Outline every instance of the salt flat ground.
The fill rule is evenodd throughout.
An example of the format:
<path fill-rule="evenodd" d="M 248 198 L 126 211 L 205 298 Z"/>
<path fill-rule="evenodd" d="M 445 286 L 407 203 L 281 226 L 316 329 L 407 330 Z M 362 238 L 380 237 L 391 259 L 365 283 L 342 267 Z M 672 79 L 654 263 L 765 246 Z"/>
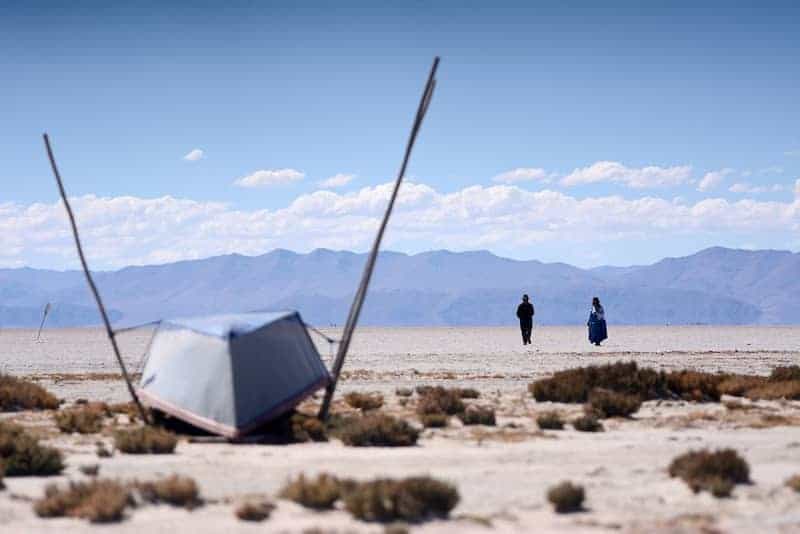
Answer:
<path fill-rule="evenodd" d="M 634 360 L 647 367 L 766 374 L 777 365 L 800 365 L 800 327 L 611 327 L 609 340 L 600 348 L 589 346 L 584 327 L 537 327 L 533 347 L 523 347 L 515 328 L 360 328 L 345 369 L 342 390 L 381 391 L 387 399 L 386 410 L 411 417 L 398 403 L 395 387 L 425 384 L 468 385 L 481 391 L 480 403 L 496 407 L 498 427 L 463 427 L 456 421 L 447 429 L 425 430 L 417 448 L 348 448 L 337 442 L 283 446 L 180 443 L 175 455 L 138 457 L 119 454 L 101 461 L 94 456 L 94 437 L 51 435 L 49 442 L 66 452 L 68 466 L 63 476 L 48 479 L 6 478 L 7 489 L 0 493 L 0 532 L 198 532 L 245 531 L 299 532 L 316 527 L 325 532 L 382 532 L 382 526 L 358 522 L 342 511 L 314 513 L 282 500 L 270 520 L 255 525 L 241 523 L 231 514 L 235 503 L 250 495 L 274 496 L 289 476 L 322 471 L 358 478 L 428 474 L 453 482 L 462 496 L 451 521 L 436 521 L 412 527 L 414 532 L 800 532 L 800 496 L 782 485 L 786 478 L 800 472 L 800 402 L 759 402 L 735 411 L 719 403 L 647 402 L 632 420 L 606 420 L 606 432 L 538 431 L 534 419 L 538 412 L 555 408 L 571 416 L 580 414 L 581 406 L 537 403 L 526 392 L 527 383 L 559 369 L 619 360 Z M 62 398 L 118 401 L 126 399 L 107 340 L 100 329 L 46 330 L 40 343 L 34 342 L 35 332 L 28 330 L 0 330 L 0 371 L 33 378 Z M 100 527 L 68 519 L 42 520 L 32 514 L 30 500 L 41 495 L 46 484 L 81 478 L 79 466 L 99 462 L 102 476 L 143 479 L 176 473 L 194 476 L 209 504 L 192 512 L 160 506 L 138 509 L 122 524 Z M 670 478 L 665 470 L 672 458 L 690 449 L 734 447 L 750 462 L 753 485 L 737 487 L 731 499 L 715 499 L 706 494 L 694 495 L 683 482 Z M 544 499 L 548 487 L 566 478 L 585 486 L 587 512 L 556 516 Z M 119 336 L 128 365 L 136 371 L 151 333 L 137 330 Z M 49 428 L 49 414 L 22 413 L 2 415 L 34 427 Z M 320 351 L 328 359 L 329 346 L 318 338 Z"/>

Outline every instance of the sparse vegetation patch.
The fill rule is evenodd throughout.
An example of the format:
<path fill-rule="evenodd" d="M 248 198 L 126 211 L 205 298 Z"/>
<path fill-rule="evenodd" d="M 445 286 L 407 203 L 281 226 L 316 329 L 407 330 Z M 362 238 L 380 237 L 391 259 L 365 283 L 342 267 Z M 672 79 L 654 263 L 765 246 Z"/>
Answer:
<path fill-rule="evenodd" d="M 171 432 L 157 427 L 143 426 L 133 429 L 119 430 L 114 433 L 114 438 L 115 448 L 125 453 L 132 454 L 172 454 L 177 444 L 177 437 Z"/>
<path fill-rule="evenodd" d="M 38 384 L 9 375 L 0 373 L 0 411 L 7 412 L 25 410 L 34 410 L 57 409 L 59 404 L 58 399 Z"/>
<path fill-rule="evenodd" d="M 410 446 L 415 445 L 419 436 L 419 431 L 405 421 L 388 415 L 375 413 L 344 418 L 335 432 L 345 445 L 354 446 Z"/>
<path fill-rule="evenodd" d="M 640 409 L 642 402 L 639 396 L 620 393 L 605 389 L 597 388 L 590 392 L 587 406 L 587 410 L 601 418 L 614 417 L 628 417 Z"/>
<path fill-rule="evenodd" d="M 143 500 L 151 504 L 164 503 L 183 508 L 192 509 L 202 505 L 202 502 L 196 482 L 192 478 L 174 474 L 166 478 L 155 481 L 137 482 L 134 484 Z"/>
<path fill-rule="evenodd" d="M 798 474 L 793 476 L 786 480 L 785 485 L 790 488 L 796 492 L 800 493 L 800 474 Z"/>
<path fill-rule="evenodd" d="M 412 477 L 400 480 L 382 479 L 356 484 L 353 489 L 345 493 L 344 502 L 346 509 L 356 518 L 367 521 L 389 522 L 401 520 L 411 522 L 418 522 L 433 518 L 446 518 L 459 501 L 459 494 L 455 487 L 447 483 L 428 477 Z"/>
<path fill-rule="evenodd" d="M 550 488 L 547 493 L 547 499 L 553 505 L 554 509 L 557 513 L 568 513 L 577 512 L 582 510 L 585 497 L 584 487 L 574 484 L 568 481 L 566 481 Z"/>
<path fill-rule="evenodd" d="M 461 399 L 461 394 L 459 389 L 449 389 L 438 386 L 435 387 L 419 388 L 417 390 L 420 396 L 417 405 L 417 413 L 421 415 L 439 413 L 443 413 L 449 415 L 454 415 L 465 411 L 465 406 Z"/>
<path fill-rule="evenodd" d="M 395 390 L 395 394 L 399 397 L 408 397 L 412 396 L 413 392 L 414 391 L 410 388 L 409 388 L 402 387 Z"/>
<path fill-rule="evenodd" d="M 274 510 L 276 505 L 269 501 L 260 501 L 256 502 L 246 502 L 237 507 L 235 511 L 236 517 L 244 521 L 260 522 L 268 519 L 271 514 Z"/>
<path fill-rule="evenodd" d="M 671 463 L 668 470 L 670 476 L 682 478 L 695 493 L 705 490 L 710 492 L 716 497 L 728 497 L 735 484 L 749 483 L 749 464 L 732 449 L 724 449 L 712 452 L 708 450 L 691 451 L 675 458 Z"/>
<path fill-rule="evenodd" d="M 10 477 L 19 476 L 46 476 L 59 474 L 64 469 L 63 457 L 59 450 L 41 445 L 38 439 L 26 432 L 21 426 L 10 423 L 0 422 L 0 463 L 3 467 L 6 476 Z"/>
<path fill-rule="evenodd" d="M 383 396 L 379 394 L 370 394 L 355 392 L 347 393 L 344 398 L 347 404 L 352 407 L 364 411 L 375 410 L 381 408 L 384 402 Z"/>
<path fill-rule="evenodd" d="M 604 430 L 602 423 L 598 420 L 596 416 L 589 414 L 581 416 L 572 421 L 572 424 L 575 430 L 583 432 L 600 432 Z"/>
<path fill-rule="evenodd" d="M 342 497 L 344 489 L 353 485 L 353 481 L 343 481 L 330 474 L 323 473 L 312 479 L 302 474 L 287 483 L 280 492 L 280 497 L 297 503 L 305 507 L 317 510 L 332 509 L 336 501 Z"/>
<path fill-rule="evenodd" d="M 495 426 L 496 422 L 495 411 L 493 408 L 474 405 L 470 405 L 461 413 L 457 415 L 464 425 L 478 425 Z"/>
<path fill-rule="evenodd" d="M 70 433 L 90 434 L 102 431 L 104 412 L 100 407 L 87 404 L 79 407 L 60 410 L 54 413 L 54 421 L 61 432 Z"/>
<path fill-rule="evenodd" d="M 446 414 L 426 414 L 420 416 L 420 420 L 424 427 L 429 428 L 442 428 L 447 426 L 449 418 Z"/>
<path fill-rule="evenodd" d="M 564 422 L 560 414 L 554 411 L 542 412 L 537 416 L 536 421 L 540 429 L 545 430 L 562 430 L 564 427 Z"/>
<path fill-rule="evenodd" d="M 44 518 L 63 517 L 69 517 L 85 519 L 94 523 L 102 523 L 117 522 L 123 520 L 125 507 L 133 503 L 128 489 L 117 481 L 100 479 L 87 482 L 71 482 L 66 488 L 60 488 L 55 485 L 50 485 L 46 488 L 44 497 L 34 502 L 34 510 L 37 515 Z"/>

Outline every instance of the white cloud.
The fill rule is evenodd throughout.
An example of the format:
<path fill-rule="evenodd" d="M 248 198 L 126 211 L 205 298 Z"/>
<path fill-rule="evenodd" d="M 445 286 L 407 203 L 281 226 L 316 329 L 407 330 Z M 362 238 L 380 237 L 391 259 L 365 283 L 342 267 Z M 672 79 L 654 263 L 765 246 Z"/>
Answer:
<path fill-rule="evenodd" d="M 796 197 L 800 200 L 800 179 L 798 179 L 795 181 L 794 192 Z"/>
<path fill-rule="evenodd" d="M 756 186 L 746 183 L 734 183 L 729 189 L 729 191 L 734 193 L 757 194 L 771 192 L 779 192 L 784 190 L 784 188 L 781 184 L 777 184 L 761 186 Z"/>
<path fill-rule="evenodd" d="M 767 167 L 759 170 L 760 175 L 779 174 L 783 174 L 784 170 L 782 167 L 778 166 L 770 166 L 772 167 Z"/>
<path fill-rule="evenodd" d="M 292 183 L 303 179 L 305 175 L 301 172 L 290 168 L 284 169 L 259 170 L 249 175 L 240 178 L 235 181 L 235 185 L 242 187 L 259 187 Z"/>
<path fill-rule="evenodd" d="M 328 178 L 324 180 L 319 183 L 320 187 L 327 188 L 335 188 L 342 187 L 348 184 L 355 179 L 355 175 L 351 174 L 345 174 L 339 173 Z"/>
<path fill-rule="evenodd" d="M 725 178 L 727 176 L 733 173 L 732 169 L 725 168 L 717 171 L 712 171 L 705 174 L 697 185 L 697 190 L 703 192 L 709 191 L 717 187 Z"/>
<path fill-rule="evenodd" d="M 800 232 L 800 179 L 795 184 L 796 197 L 790 202 L 743 200 L 733 202 L 717 197 L 694 203 L 649 197 L 627 199 L 617 196 L 578 198 L 554 190 L 531 191 L 512 185 L 474 186 L 444 194 L 423 183 L 405 183 L 387 237 L 386 247 L 404 250 L 415 247 L 460 249 L 497 248 L 524 250 L 537 244 L 596 246 L 612 240 L 661 239 L 681 238 L 711 242 L 715 236 L 737 236 L 738 240 L 758 242 L 758 236 L 777 233 L 796 235 Z M 321 190 L 299 196 L 283 208 L 272 210 L 236 210 L 225 204 L 167 197 L 155 198 L 121 197 L 104 198 L 88 195 L 71 199 L 93 269 L 101 269 L 205 257 L 225 253 L 259 254 L 278 247 L 304 251 L 319 247 L 364 251 L 371 243 L 393 186 L 389 183 L 345 193 Z M 24 264 L 60 268 L 78 266 L 63 207 L 60 202 L 49 204 L 0 203 L 0 265 Z"/>
<path fill-rule="evenodd" d="M 185 155 L 183 157 L 184 160 L 193 162 L 204 158 L 204 151 L 200 149 L 196 148 Z"/>
<path fill-rule="evenodd" d="M 619 162 L 607 161 L 598 161 L 590 166 L 576 169 L 571 173 L 561 179 L 561 184 L 565 186 L 606 182 L 623 184 L 633 188 L 647 188 L 673 186 L 685 183 L 691 178 L 691 166 L 676 166 L 670 167 L 648 166 L 640 168 L 627 167 Z"/>
<path fill-rule="evenodd" d="M 547 172 L 543 169 L 539 168 L 516 168 L 497 175 L 492 178 L 493 181 L 497 183 L 505 183 L 509 184 L 530 181 L 539 181 L 548 182 L 549 180 Z"/>

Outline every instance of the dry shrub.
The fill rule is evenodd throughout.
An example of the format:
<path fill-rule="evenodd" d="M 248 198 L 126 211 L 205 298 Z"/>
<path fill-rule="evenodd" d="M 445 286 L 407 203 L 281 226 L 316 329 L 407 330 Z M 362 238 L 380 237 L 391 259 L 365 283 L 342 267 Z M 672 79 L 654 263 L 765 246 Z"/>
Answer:
<path fill-rule="evenodd" d="M 675 458 L 667 469 L 671 477 L 680 477 L 695 493 L 705 490 L 710 492 L 716 497 L 728 497 L 735 484 L 749 483 L 749 467 L 746 461 L 733 449 L 724 449 L 712 452 L 708 450 L 691 451 Z"/>
<path fill-rule="evenodd" d="M 667 373 L 647 368 L 639 368 L 636 362 L 619 362 L 610 364 L 582 367 L 556 372 L 552 377 L 535 381 L 529 385 L 529 391 L 537 401 L 544 401 L 574 403 L 584 403 L 593 389 L 600 388 L 628 395 L 636 396 L 643 400 L 681 398 L 685 400 L 704 401 L 719 401 L 720 393 L 717 386 L 725 379 L 725 375 L 687 371 L 680 371 Z"/>
<path fill-rule="evenodd" d="M 344 503 L 347 510 L 356 518 L 367 521 L 389 522 L 400 520 L 411 522 L 418 522 L 433 518 L 446 518 L 459 501 L 459 494 L 455 487 L 447 483 L 428 477 L 411 477 L 399 480 L 381 479 L 356 484 L 355 488 L 344 493 Z"/>
<path fill-rule="evenodd" d="M 98 464 L 87 464 L 79 467 L 80 472 L 85 475 L 90 477 L 94 477 L 98 475 L 100 468 Z"/>
<path fill-rule="evenodd" d="M 496 426 L 495 410 L 490 407 L 485 407 L 474 405 L 470 405 L 461 413 L 457 415 L 464 425 L 477 425 Z"/>
<path fill-rule="evenodd" d="M 332 509 L 336 501 L 341 498 L 345 490 L 353 485 L 353 481 L 341 480 L 334 476 L 323 472 L 314 479 L 307 479 L 304 474 L 300 474 L 297 478 L 288 482 L 279 493 L 280 497 L 297 503 L 305 507 L 317 510 L 323 510 Z"/>
<path fill-rule="evenodd" d="M 605 389 L 595 388 L 589 395 L 587 407 L 588 411 L 602 418 L 615 417 L 628 417 L 640 409 L 642 402 L 638 396 L 619 393 Z"/>
<path fill-rule="evenodd" d="M 203 504 L 202 502 L 196 482 L 192 478 L 174 474 L 166 478 L 155 481 L 135 482 L 134 486 L 138 491 L 143 500 L 152 504 L 165 503 L 174 506 L 192 509 Z"/>
<path fill-rule="evenodd" d="M 416 389 L 420 395 L 417 405 L 417 413 L 421 415 L 437 413 L 443 413 L 449 415 L 454 415 L 465 411 L 465 406 L 461 399 L 461 395 L 459 389 L 448 389 L 440 386 L 423 388 Z"/>
<path fill-rule="evenodd" d="M 100 479 L 87 482 L 71 482 L 66 488 L 61 489 L 54 485 L 47 486 L 44 497 L 34 502 L 34 510 L 37 515 L 44 518 L 63 517 L 82 518 L 94 523 L 102 523 L 117 522 L 123 520 L 125 508 L 132 503 L 130 491 L 117 481 Z"/>
<path fill-rule="evenodd" d="M 435 414 L 426 414 L 420 416 L 420 420 L 424 427 L 429 428 L 442 428 L 447 426 L 449 418 L 446 414 Z"/>
<path fill-rule="evenodd" d="M 540 429 L 545 430 L 562 430 L 564 427 L 564 422 L 560 414 L 555 411 L 542 412 L 537 416 L 536 421 Z"/>
<path fill-rule="evenodd" d="M 384 414 L 365 414 L 367 415 L 349 417 L 344 419 L 336 431 L 337 435 L 345 445 L 354 446 L 410 446 L 415 445 L 419 436 L 419 431 L 403 420 Z"/>
<path fill-rule="evenodd" d="M 158 427 L 145 426 L 127 430 L 119 430 L 114 433 L 114 440 L 115 448 L 125 453 L 132 454 L 168 454 L 173 453 L 177 443 L 177 437 L 173 433 Z"/>
<path fill-rule="evenodd" d="M 584 487 L 574 484 L 568 481 L 566 481 L 550 488 L 547 493 L 547 499 L 554 507 L 556 513 L 569 513 L 581 511 L 585 496 Z"/>
<path fill-rule="evenodd" d="M 245 521 L 259 522 L 268 519 L 276 507 L 271 501 L 259 501 L 257 502 L 246 502 L 242 504 L 235 509 L 235 514 L 238 519 Z"/>
<path fill-rule="evenodd" d="M 66 433 L 70 433 L 91 434 L 101 432 L 103 424 L 103 418 L 105 414 L 101 407 L 86 404 L 81 407 L 61 410 L 54 413 L 54 421 L 61 432 Z"/>
<path fill-rule="evenodd" d="M 766 377 L 745 375 L 731 375 L 722 380 L 717 387 L 720 394 L 734 396 L 746 396 L 747 392 L 755 388 L 760 387 L 767 383 Z"/>
<path fill-rule="evenodd" d="M 96 455 L 100 458 L 108 458 L 113 456 L 113 452 L 107 448 L 103 440 L 95 442 L 96 451 Z"/>
<path fill-rule="evenodd" d="M 368 394 L 356 392 L 351 392 L 343 396 L 347 404 L 352 407 L 364 411 L 375 410 L 381 408 L 384 402 L 383 396 L 379 394 Z"/>
<path fill-rule="evenodd" d="M 586 414 L 573 420 L 572 424 L 575 430 L 583 432 L 599 432 L 604 430 L 602 423 L 598 420 L 596 416 L 590 414 Z"/>
<path fill-rule="evenodd" d="M 6 374 L 0 373 L 0 411 L 5 412 L 27 410 L 57 409 L 59 404 L 58 399 L 42 387 L 35 383 L 17 378 Z"/>
<path fill-rule="evenodd" d="M 4 469 L 2 464 L 0 461 L 0 491 L 4 490 L 5 488 L 5 484 L 3 480 L 4 473 Z"/>
<path fill-rule="evenodd" d="M 291 418 L 293 442 L 305 442 L 309 441 L 322 442 L 327 441 L 327 432 L 324 423 L 316 417 L 300 413 L 295 413 Z"/>
<path fill-rule="evenodd" d="M 459 395 L 462 399 L 476 399 L 480 397 L 480 394 L 478 390 L 473 388 L 457 388 Z"/>
<path fill-rule="evenodd" d="M 781 399 L 794 400 L 800 399 L 800 380 L 791 380 L 787 381 L 771 381 L 759 387 L 751 389 L 746 392 L 746 396 L 753 400 L 777 400 Z"/>
<path fill-rule="evenodd" d="M 769 377 L 769 380 L 774 382 L 793 381 L 800 381 L 800 365 L 793 365 L 791 366 L 781 366 L 774 368 Z"/>
<path fill-rule="evenodd" d="M 791 477 L 785 481 L 785 485 L 796 492 L 800 492 L 800 473 Z"/>
<path fill-rule="evenodd" d="M 409 388 L 402 387 L 395 390 L 395 394 L 400 397 L 408 397 L 412 396 L 413 392 L 414 391 L 410 388 Z"/>
<path fill-rule="evenodd" d="M 63 470 L 64 466 L 62 455 L 59 450 L 41 445 L 38 439 L 24 431 L 21 426 L 10 423 L 0 422 L 0 462 L 3 466 L 5 475 L 10 477 L 17 476 L 42 476 L 57 475 Z"/>
<path fill-rule="evenodd" d="M 109 414 L 120 414 L 127 415 L 131 422 L 138 421 L 140 418 L 140 413 L 135 403 L 131 401 L 128 402 L 111 404 L 107 407 Z"/>

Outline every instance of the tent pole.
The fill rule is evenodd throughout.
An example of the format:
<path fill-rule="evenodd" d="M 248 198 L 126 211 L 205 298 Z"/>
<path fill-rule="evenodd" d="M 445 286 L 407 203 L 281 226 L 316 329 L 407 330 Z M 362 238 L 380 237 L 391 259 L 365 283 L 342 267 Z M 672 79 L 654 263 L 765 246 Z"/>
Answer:
<path fill-rule="evenodd" d="M 328 413 L 354 330 L 356 326 L 376 262 L 382 239 L 384 234 L 396 200 L 416 138 L 431 100 L 436 83 L 435 76 L 440 59 L 437 55 L 434 60 L 421 98 L 406 147 L 405 153 L 389 202 L 366 263 L 361 280 L 350 309 L 342 337 L 332 369 L 332 379 L 326 390 L 318 416 L 321 421 L 327 419 Z"/>
<path fill-rule="evenodd" d="M 90 272 L 84 255 L 75 220 L 55 160 L 51 147 L 48 135 L 44 133 L 43 137 L 48 157 L 70 222 L 75 243 L 81 264 L 88 284 L 93 294 L 118 363 L 130 394 L 144 423 L 150 425 L 150 420 L 133 386 L 120 352 L 115 338 L 115 334 L 110 324 L 107 313 Z"/>
<path fill-rule="evenodd" d="M 40 336 L 50 309 L 50 303 L 48 302 L 45 307 L 43 311 L 43 314 L 39 329 L 38 328 L 36 339 L 37 342 L 40 341 Z"/>

